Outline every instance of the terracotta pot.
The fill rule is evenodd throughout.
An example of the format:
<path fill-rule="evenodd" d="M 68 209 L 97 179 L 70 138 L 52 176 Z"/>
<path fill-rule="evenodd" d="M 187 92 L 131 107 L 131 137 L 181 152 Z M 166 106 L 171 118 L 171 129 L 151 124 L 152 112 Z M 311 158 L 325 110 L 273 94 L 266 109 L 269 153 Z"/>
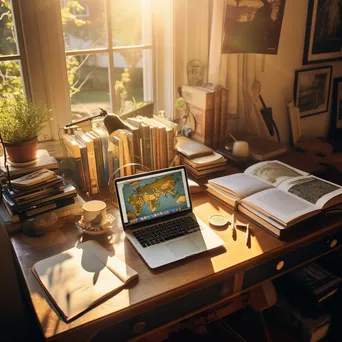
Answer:
<path fill-rule="evenodd" d="M 36 155 L 38 138 L 36 137 L 32 139 L 33 140 L 18 143 L 4 142 L 4 143 L 7 153 L 9 160 L 16 163 L 22 163 L 31 161 L 35 159 L 36 159 Z"/>

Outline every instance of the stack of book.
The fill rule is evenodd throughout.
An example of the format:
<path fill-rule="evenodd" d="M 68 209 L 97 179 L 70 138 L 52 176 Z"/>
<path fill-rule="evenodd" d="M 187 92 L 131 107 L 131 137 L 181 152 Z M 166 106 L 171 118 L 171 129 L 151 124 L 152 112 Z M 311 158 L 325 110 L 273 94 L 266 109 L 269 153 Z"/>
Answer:
<path fill-rule="evenodd" d="M 196 142 L 186 137 L 177 137 L 177 143 L 176 148 L 180 155 L 180 163 L 186 167 L 187 171 L 197 178 L 203 177 L 213 173 L 225 170 L 226 166 L 226 159 L 222 156 L 214 151 L 210 148 L 198 142 Z"/>
<path fill-rule="evenodd" d="M 285 164 L 279 161 L 268 161 L 258 163 L 248 168 L 242 173 L 216 178 L 209 180 L 207 186 L 207 192 L 227 204 L 237 209 L 243 214 L 258 224 L 263 228 L 280 238 L 286 235 L 298 225 L 305 222 L 305 220 L 314 216 L 324 211 L 333 209 L 333 207 L 342 203 L 342 187 L 338 185 L 319 178 Z"/>
<path fill-rule="evenodd" d="M 62 177 L 56 174 L 54 171 L 46 169 L 41 169 L 11 181 L 4 189 L 3 198 L 5 206 L 11 218 L 12 222 L 17 222 L 57 208 L 69 206 L 75 203 L 75 198 L 77 195 L 75 188 L 70 185 L 65 185 Z"/>
<path fill-rule="evenodd" d="M 167 168 L 173 160 L 175 155 L 175 130 L 177 125 L 165 119 L 158 116 L 151 118 L 136 116 L 138 117 L 124 119 L 127 129 L 119 129 L 109 135 L 102 123 L 98 123 L 93 127 L 91 131 L 85 132 L 81 130 L 77 130 L 74 135 L 64 134 L 63 141 L 68 155 L 74 159 L 75 170 L 73 179 L 80 189 L 92 195 L 96 194 L 102 189 L 107 187 L 109 179 L 121 176 L 130 175 L 136 172 L 136 166 L 126 166 L 132 163 L 139 164 L 150 170 L 154 170 L 162 168 Z"/>
<path fill-rule="evenodd" d="M 215 149 L 220 147 L 224 147 L 227 134 L 226 132 L 228 109 L 228 89 L 223 87 L 219 86 L 214 89 L 212 89 L 200 86 L 192 86 L 184 85 L 182 88 L 182 96 L 186 102 L 191 114 L 194 118 L 196 123 L 195 131 L 192 137 L 195 140 Z"/>

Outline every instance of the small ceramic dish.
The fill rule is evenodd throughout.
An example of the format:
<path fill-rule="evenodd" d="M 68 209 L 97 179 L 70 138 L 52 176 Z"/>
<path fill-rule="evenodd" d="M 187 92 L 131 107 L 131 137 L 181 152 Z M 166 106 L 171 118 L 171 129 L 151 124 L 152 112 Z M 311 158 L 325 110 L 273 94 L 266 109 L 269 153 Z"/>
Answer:
<path fill-rule="evenodd" d="M 112 229 L 116 224 L 116 220 L 114 216 L 110 214 L 106 214 L 106 221 L 104 225 L 94 227 L 85 224 L 83 216 L 83 214 L 79 221 L 76 222 L 77 227 L 78 227 L 83 230 L 84 234 L 95 235 L 100 235 L 105 234 L 111 231 Z"/>

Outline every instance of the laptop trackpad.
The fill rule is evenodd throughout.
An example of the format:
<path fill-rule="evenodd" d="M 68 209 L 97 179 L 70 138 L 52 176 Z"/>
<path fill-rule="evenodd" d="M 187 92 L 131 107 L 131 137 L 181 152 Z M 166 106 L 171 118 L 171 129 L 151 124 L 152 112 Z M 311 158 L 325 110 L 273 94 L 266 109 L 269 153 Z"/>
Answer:
<path fill-rule="evenodd" d="M 188 238 L 184 238 L 179 240 L 167 243 L 166 245 L 176 258 L 177 259 L 181 259 L 187 256 L 195 254 L 201 250 L 189 239 Z"/>

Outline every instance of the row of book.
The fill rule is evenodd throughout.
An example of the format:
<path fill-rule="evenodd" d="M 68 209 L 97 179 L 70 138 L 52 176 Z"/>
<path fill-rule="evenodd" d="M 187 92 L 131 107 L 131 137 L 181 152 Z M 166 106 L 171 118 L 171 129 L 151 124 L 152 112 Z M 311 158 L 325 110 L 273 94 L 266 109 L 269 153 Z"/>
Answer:
<path fill-rule="evenodd" d="M 64 134 L 63 141 L 69 156 L 73 157 L 80 188 L 92 195 L 97 194 L 101 189 L 106 188 L 110 179 L 122 176 L 131 175 L 136 172 L 136 168 L 142 168 L 152 170 L 163 168 L 167 168 L 173 160 L 175 155 L 174 147 L 175 133 L 176 125 L 163 118 L 156 116 L 152 118 L 138 116 L 134 118 L 129 118 L 124 121 L 127 129 L 119 129 L 108 135 L 107 130 L 102 123 L 96 123 L 90 131 L 76 130 L 74 135 Z"/>
<path fill-rule="evenodd" d="M 205 145 L 216 149 L 225 145 L 227 134 L 226 129 L 227 125 L 228 107 L 228 89 L 220 86 L 218 86 L 214 89 L 198 86 L 192 86 L 184 85 L 182 88 L 182 96 L 186 102 L 191 114 L 194 117 L 196 124 L 194 133 L 191 138 L 204 144 Z"/>

